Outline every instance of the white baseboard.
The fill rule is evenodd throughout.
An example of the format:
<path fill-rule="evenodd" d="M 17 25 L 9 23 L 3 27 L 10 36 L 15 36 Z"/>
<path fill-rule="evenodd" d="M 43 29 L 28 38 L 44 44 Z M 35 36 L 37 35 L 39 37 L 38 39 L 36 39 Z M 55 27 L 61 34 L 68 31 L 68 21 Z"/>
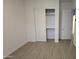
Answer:
<path fill-rule="evenodd" d="M 70 39 L 66 39 L 62 38 L 61 40 L 72 40 Z"/>
<path fill-rule="evenodd" d="M 14 56 L 3 56 L 3 58 L 9 57 L 7 58 L 12 58 Z"/>
<path fill-rule="evenodd" d="M 59 39 L 55 39 L 55 43 L 59 43 Z"/>

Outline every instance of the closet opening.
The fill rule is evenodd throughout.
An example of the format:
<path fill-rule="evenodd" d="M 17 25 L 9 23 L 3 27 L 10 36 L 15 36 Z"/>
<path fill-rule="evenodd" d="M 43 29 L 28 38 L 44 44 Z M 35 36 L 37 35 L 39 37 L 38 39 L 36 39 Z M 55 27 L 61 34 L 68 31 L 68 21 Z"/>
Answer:
<path fill-rule="evenodd" d="M 55 9 L 45 9 L 46 19 L 46 38 L 47 42 L 52 40 L 53 42 L 55 38 Z"/>

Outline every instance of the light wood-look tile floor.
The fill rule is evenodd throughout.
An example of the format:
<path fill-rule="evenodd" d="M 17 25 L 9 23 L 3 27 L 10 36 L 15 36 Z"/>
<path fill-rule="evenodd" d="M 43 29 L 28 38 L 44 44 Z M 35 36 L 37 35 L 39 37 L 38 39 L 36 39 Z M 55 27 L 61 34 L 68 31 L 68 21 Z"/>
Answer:
<path fill-rule="evenodd" d="M 72 43 L 71 45 L 71 41 L 66 41 L 62 40 L 64 41 L 60 41 L 60 43 L 48 42 L 29 42 L 25 45 L 10 55 L 11 56 L 13 56 L 5 59 L 76 59 L 76 49 L 73 45 Z"/>

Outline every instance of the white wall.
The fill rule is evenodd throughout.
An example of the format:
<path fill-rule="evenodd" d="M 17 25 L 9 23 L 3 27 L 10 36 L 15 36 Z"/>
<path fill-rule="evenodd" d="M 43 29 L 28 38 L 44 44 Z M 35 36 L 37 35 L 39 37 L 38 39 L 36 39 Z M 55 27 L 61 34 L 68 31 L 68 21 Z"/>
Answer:
<path fill-rule="evenodd" d="M 76 8 L 76 0 L 73 0 L 73 8 Z"/>
<path fill-rule="evenodd" d="M 35 41 L 35 29 L 34 16 L 34 0 L 25 0 L 25 18 L 26 22 L 25 20 L 26 24 L 25 23 L 26 27 L 26 39 L 28 39 L 28 41 Z"/>
<path fill-rule="evenodd" d="M 72 9 L 73 5 L 72 7 L 72 2 L 62 2 L 60 6 L 61 7 L 61 11 L 60 16 L 61 14 L 60 25 L 60 39 L 72 39 L 72 17 L 73 19 L 72 14 Z"/>
<path fill-rule="evenodd" d="M 25 33 L 26 35 L 25 30 L 25 11 L 24 7 L 25 9 L 24 0 L 5 0 L 3 1 L 4 3 L 4 7 L 3 5 L 4 11 L 3 19 L 4 17 L 3 23 L 4 21 L 3 28 L 4 28 L 3 32 L 3 36 L 4 40 L 3 38 L 4 44 L 4 57 L 8 56 L 10 54 L 16 50 L 18 48 L 25 44 L 27 41 L 25 38 Z"/>

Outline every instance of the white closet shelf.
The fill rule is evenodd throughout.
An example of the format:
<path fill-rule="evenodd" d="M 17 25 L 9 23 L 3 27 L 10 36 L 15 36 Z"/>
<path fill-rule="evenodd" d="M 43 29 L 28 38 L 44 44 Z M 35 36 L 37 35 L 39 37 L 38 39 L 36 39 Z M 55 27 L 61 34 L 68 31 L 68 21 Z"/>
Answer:
<path fill-rule="evenodd" d="M 50 15 L 55 15 L 55 13 L 47 13 L 47 15 L 52 14 Z"/>
<path fill-rule="evenodd" d="M 56 28 L 54 27 L 45 27 L 48 28 Z"/>
<path fill-rule="evenodd" d="M 48 30 L 55 30 L 55 28 L 45 28 Z"/>

